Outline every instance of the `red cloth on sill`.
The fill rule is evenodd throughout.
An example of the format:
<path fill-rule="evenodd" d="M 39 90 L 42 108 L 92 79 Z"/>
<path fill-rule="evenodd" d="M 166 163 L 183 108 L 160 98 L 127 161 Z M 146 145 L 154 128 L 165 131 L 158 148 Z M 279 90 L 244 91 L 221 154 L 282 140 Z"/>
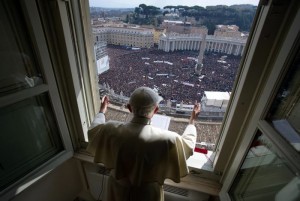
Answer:
<path fill-rule="evenodd" d="M 194 151 L 200 153 L 207 154 L 208 152 L 208 150 L 204 148 L 199 148 L 195 147 Z"/>

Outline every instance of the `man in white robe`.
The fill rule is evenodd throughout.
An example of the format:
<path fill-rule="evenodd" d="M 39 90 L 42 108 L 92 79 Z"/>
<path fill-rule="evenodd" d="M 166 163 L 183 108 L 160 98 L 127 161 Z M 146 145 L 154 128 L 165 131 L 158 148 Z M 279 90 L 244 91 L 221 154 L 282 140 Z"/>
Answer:
<path fill-rule="evenodd" d="M 194 121 L 200 111 L 200 105 L 196 103 L 189 121 L 189 124 L 182 135 L 180 135 L 174 132 L 154 127 L 151 124 L 151 118 L 158 110 L 158 105 L 162 98 L 153 90 L 147 87 L 140 87 L 133 92 L 130 98 L 128 106 L 129 111 L 133 113 L 133 117 L 131 121 L 127 123 L 121 122 L 105 122 L 105 114 L 109 101 L 107 96 L 103 98 L 100 110 L 92 124 L 88 132 L 89 142 L 87 149 L 94 157 L 94 162 L 104 164 L 106 168 L 111 169 L 110 175 L 108 183 L 107 201 L 164 201 L 163 188 L 164 181 L 167 177 L 175 182 L 180 182 L 180 178 L 186 176 L 189 172 L 186 161 L 193 153 L 195 146 L 197 133 L 194 125 Z"/>

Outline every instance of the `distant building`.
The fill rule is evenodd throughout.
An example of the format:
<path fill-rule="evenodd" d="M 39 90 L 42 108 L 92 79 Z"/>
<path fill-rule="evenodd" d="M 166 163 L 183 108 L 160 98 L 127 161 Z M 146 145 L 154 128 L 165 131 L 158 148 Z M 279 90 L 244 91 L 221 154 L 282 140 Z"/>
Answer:
<path fill-rule="evenodd" d="M 105 26 L 110 25 L 108 26 L 115 25 L 113 26 L 120 25 L 120 23 L 123 27 L 124 23 L 120 17 L 101 17 L 99 18 L 94 18 L 90 21 L 92 21 L 92 25 L 97 26 Z"/>
<path fill-rule="evenodd" d="M 168 28 L 168 26 L 181 25 L 185 24 L 184 23 L 183 21 L 177 20 L 179 21 L 173 20 L 164 20 L 162 23 L 162 27 L 164 28 Z"/>
<path fill-rule="evenodd" d="M 239 27 L 235 25 L 216 25 L 216 28 L 214 32 L 214 36 L 217 37 L 223 37 L 238 38 L 242 38 L 242 34 L 239 30 Z"/>
<path fill-rule="evenodd" d="M 158 48 L 166 52 L 174 51 L 179 50 L 200 50 L 201 43 L 203 42 L 203 38 L 200 33 L 190 34 L 186 34 L 170 33 L 168 34 L 164 34 L 160 39 L 159 43 Z M 239 38 L 219 37 L 211 35 L 206 35 L 205 52 L 214 52 L 227 54 L 231 54 L 236 56 L 240 56 L 243 54 L 247 39 Z"/>
<path fill-rule="evenodd" d="M 142 28 L 136 27 L 96 27 L 98 28 L 93 28 L 93 32 L 95 39 L 95 41 L 106 41 L 108 45 L 109 44 L 124 46 L 132 47 L 145 48 L 153 47 L 154 45 L 154 33 L 153 29 Z"/>
<path fill-rule="evenodd" d="M 207 35 L 206 39 L 205 44 L 205 52 L 214 52 L 227 54 L 231 54 L 236 56 L 240 56 L 243 54 L 247 39 L 248 34 L 239 32 L 239 27 L 235 25 L 217 25 L 215 30 L 214 35 L 208 35 L 208 29 L 205 27 L 195 27 L 191 26 L 191 22 L 164 20 L 161 26 L 167 30 L 162 36 L 158 44 L 158 48 L 166 52 L 181 50 L 200 50 L 201 44 L 203 41 L 203 35 Z"/>
<path fill-rule="evenodd" d="M 196 33 L 203 34 L 207 34 L 208 31 L 206 27 L 193 27 L 191 22 L 187 21 L 183 22 L 184 21 L 176 21 L 168 20 L 164 20 L 162 23 L 161 28 L 162 28 L 166 29 L 166 33 L 171 33 L 173 32 L 181 34 L 191 34 Z"/>
<path fill-rule="evenodd" d="M 160 38 L 158 49 L 160 49 L 166 52 L 174 51 L 179 50 L 200 50 L 200 47 L 202 40 L 201 34 L 184 34 L 172 33 L 169 33 L 162 35 Z"/>
<path fill-rule="evenodd" d="M 177 13 L 169 13 L 165 14 L 165 17 L 179 17 L 179 14 Z"/>
<path fill-rule="evenodd" d="M 204 94 L 201 100 L 201 111 L 200 116 L 205 117 L 218 117 L 223 118 L 227 108 L 230 97 L 230 92 L 209 91 L 204 91 Z"/>
<path fill-rule="evenodd" d="M 187 26 L 187 22 L 164 20 L 163 25 L 167 28 L 148 28 L 136 26 L 132 27 L 122 24 L 107 24 L 93 27 L 94 40 L 95 42 L 104 41 L 108 44 L 140 48 L 148 48 L 158 45 L 158 49 L 162 50 L 166 52 L 181 50 L 189 50 L 196 51 L 200 50 L 201 44 L 203 41 L 203 35 L 207 35 L 206 37 L 205 47 L 204 52 L 214 52 L 227 54 L 231 54 L 236 56 L 240 56 L 243 54 L 247 39 L 247 35 L 238 31 L 238 27 L 234 25 L 226 26 L 228 25 L 218 25 L 219 30 L 226 30 L 224 31 L 216 31 L 214 35 L 208 35 L 207 36 L 208 30 L 206 27 L 197 27 Z M 233 31 L 238 36 L 234 37 Z"/>
<path fill-rule="evenodd" d="M 154 28 L 154 32 L 153 33 L 154 35 L 153 36 L 154 44 L 157 45 L 159 44 L 159 42 L 161 35 L 165 33 L 167 31 L 165 29 L 161 28 Z"/>

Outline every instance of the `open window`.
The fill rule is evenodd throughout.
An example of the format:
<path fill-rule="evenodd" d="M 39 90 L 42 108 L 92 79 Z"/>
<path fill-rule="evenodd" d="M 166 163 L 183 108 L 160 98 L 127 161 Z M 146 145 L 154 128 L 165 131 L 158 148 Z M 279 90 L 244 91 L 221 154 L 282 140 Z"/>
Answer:
<path fill-rule="evenodd" d="M 0 110 L 1 125 L 5 122 L 4 127 L 12 129 L 18 138 L 27 140 L 14 143 L 14 136 L 8 132 L 1 134 L 1 142 L 6 149 L 17 150 L 21 147 L 25 151 L 21 153 L 26 161 L 20 165 L 25 168 L 20 170 L 18 155 L 11 151 L 5 156 L 3 161 L 13 161 L 17 163 L 9 164 L 1 161 L 1 183 L 3 175 L 13 175 L 6 178 L 1 185 L 5 192 L 8 185 L 14 194 L 19 186 L 27 182 L 29 177 L 36 179 L 47 171 L 37 171 L 45 167 L 51 169 L 61 162 L 72 156 L 73 148 L 78 154 L 85 143 L 85 134 L 90 123 L 99 108 L 99 94 L 98 77 L 96 69 L 97 56 L 93 50 L 94 46 L 88 1 L 79 0 L 75 1 L 51 1 L 35 0 L 7 1 L 0 2 L 1 16 L 1 21 L 7 29 L 1 30 L 1 61 L 0 90 Z M 216 130 L 220 129 L 220 136 L 215 145 L 215 158 L 212 162 L 214 175 L 206 176 L 199 170 L 190 175 L 181 183 L 185 188 L 210 192 L 217 196 L 220 185 L 210 185 L 201 178 L 213 179 L 222 184 L 221 198 L 225 200 L 230 198 L 228 193 L 241 192 L 246 189 L 235 189 L 239 182 L 247 179 L 239 177 L 247 164 L 247 156 L 254 144 L 261 141 L 263 146 L 269 139 L 275 148 L 273 154 L 268 152 L 274 158 L 284 156 L 292 170 L 293 174 L 299 172 L 299 164 L 294 162 L 299 160 L 299 153 L 293 143 L 288 142 L 270 122 L 275 120 L 269 118 L 268 114 L 286 118 L 285 114 L 289 114 L 288 119 L 293 126 L 297 122 L 299 95 L 297 86 L 294 89 L 296 96 L 288 99 L 287 86 L 283 82 L 286 78 L 299 49 L 299 2 L 295 0 L 285 1 L 271 0 L 260 2 L 250 35 L 240 63 L 240 67 L 222 125 Z M 279 108 L 276 97 L 284 101 L 282 114 L 277 112 L 275 108 Z M 14 120 L 18 120 L 20 127 L 14 127 Z M 15 53 L 7 55 L 7 48 Z M 8 160 L 7 156 L 11 156 L 15 160 Z M 278 164 L 279 160 L 269 164 Z M 210 44 L 209 49 L 216 47 Z M 294 129 L 298 132 L 297 123 Z M 206 128 L 207 134 L 212 131 Z M 12 74 L 12 76 L 2 76 L 7 74 Z M 34 122 L 39 122 L 37 127 Z M 296 76 L 300 74 L 290 73 Z M 8 140 L 2 140 L 3 136 Z"/>
<path fill-rule="evenodd" d="M 111 102 L 111 107 L 105 118 L 109 120 L 129 121 L 131 117 L 126 108 L 130 94 L 136 87 L 147 86 L 156 90 L 165 99 L 161 102 L 159 114 L 169 118 L 170 124 L 168 129 L 181 134 L 188 123 L 188 118 L 192 110 L 194 101 L 201 102 L 202 108 L 196 127 L 198 132 L 196 152 L 188 164 L 195 171 L 202 169 L 213 171 L 214 151 L 218 142 L 223 120 L 234 86 L 235 79 L 241 71 L 240 66 L 243 56 L 247 49 L 247 41 L 252 23 L 258 5 L 238 6 L 211 6 L 203 7 L 195 5 L 189 7 L 176 5 L 171 1 L 169 3 L 165 2 L 165 7 L 161 10 L 150 3 L 134 5 L 135 9 L 118 9 L 102 8 L 109 6 L 90 0 L 91 21 L 97 72 L 99 79 L 99 86 L 100 96 L 109 95 Z M 214 16 L 216 12 L 220 18 L 226 18 L 229 23 L 223 25 L 217 24 L 218 20 Z M 216 27 L 212 26 L 208 19 L 216 23 Z M 206 154 L 196 153 L 203 150 Z M 119 4 L 112 6 L 119 8 Z"/>
<path fill-rule="evenodd" d="M 264 124 L 265 113 L 271 104 L 278 88 L 289 68 L 289 64 L 295 57 L 298 46 L 299 30 L 296 25 L 299 20 L 298 12 L 299 4 L 295 1 L 261 1 L 258 6 L 252 29 L 240 62 L 240 66 L 224 119 L 220 128 L 220 135 L 215 146 L 215 159 L 213 162 L 213 171 L 220 176 L 218 181 L 223 184 L 222 195 L 224 199 L 229 199 L 228 193 L 236 175 L 242 164 L 241 162 L 247 154 L 255 136 L 265 136 L 265 133 L 261 134 L 258 131 L 258 127 L 265 131 Z M 290 98 L 290 106 L 297 103 L 298 96 Z M 288 112 L 296 118 L 298 112 L 297 105 L 294 110 Z M 289 155 L 298 157 L 292 149 L 287 148 Z M 149 62 L 145 59 L 141 64 L 148 65 Z M 286 148 L 288 144 L 284 143 L 282 147 Z M 213 45 L 209 45 L 208 48 L 213 48 Z M 287 92 L 283 90 L 284 97 Z M 295 167 L 294 162 L 291 166 Z M 171 47 L 179 47 L 175 45 Z M 288 102 L 286 108 L 288 110 Z"/>

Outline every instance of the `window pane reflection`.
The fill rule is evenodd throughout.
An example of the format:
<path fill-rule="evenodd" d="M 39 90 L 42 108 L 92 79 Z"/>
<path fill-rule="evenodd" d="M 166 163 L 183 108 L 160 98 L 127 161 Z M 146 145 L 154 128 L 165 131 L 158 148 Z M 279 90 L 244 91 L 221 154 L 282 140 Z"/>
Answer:
<path fill-rule="evenodd" d="M 47 94 L 41 94 L 41 95 L 24 100 L 6 107 L 0 108 L 0 127 L 2 131 L 0 137 L 1 144 L 0 149 L 0 190 L 6 185 L 28 172 L 56 154 L 63 149 L 59 135 L 59 132 L 51 109 L 51 105 L 48 100 L 49 99 Z"/>
<path fill-rule="evenodd" d="M 234 200 L 260 201 L 273 200 L 279 201 L 284 200 L 300 200 L 300 194 L 298 187 L 300 184 L 300 179 L 287 163 L 285 159 L 276 151 L 272 142 L 264 135 L 259 130 L 256 136 L 238 173 L 231 188 L 229 193 L 233 201 Z"/>
<path fill-rule="evenodd" d="M 0 32 L 0 97 L 21 90 L 25 88 L 33 87 L 37 85 L 42 83 L 41 73 L 37 67 L 37 63 L 33 54 L 33 50 L 32 41 L 30 41 L 29 33 L 25 26 L 26 23 L 24 19 L 24 15 L 22 13 L 22 7 L 19 2 L 10 0 L 6 0 L 4 1 L 0 1 L 0 28 L 1 26 Z"/>
<path fill-rule="evenodd" d="M 300 123 L 299 125 L 300 119 L 300 53 L 298 53 L 294 62 L 287 73 L 274 101 L 268 115 L 267 119 L 271 124 L 299 153 L 300 151 Z"/>

